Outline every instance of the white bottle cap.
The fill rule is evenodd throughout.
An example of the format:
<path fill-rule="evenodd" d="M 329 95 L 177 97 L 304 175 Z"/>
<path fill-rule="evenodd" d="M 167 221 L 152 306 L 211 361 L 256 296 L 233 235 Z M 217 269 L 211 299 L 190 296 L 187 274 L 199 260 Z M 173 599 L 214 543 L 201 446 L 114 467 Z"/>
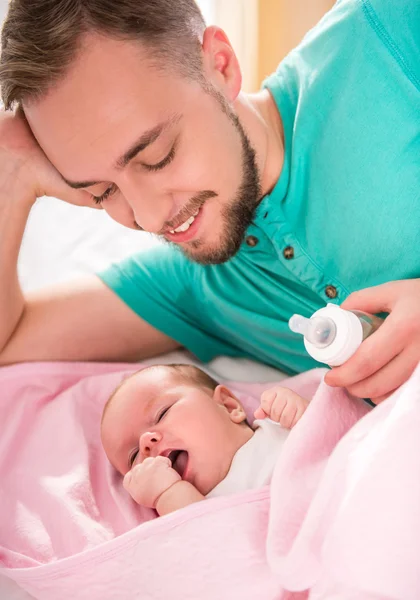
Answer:
<path fill-rule="evenodd" d="M 311 334 L 308 340 L 306 335 L 305 330 L 309 333 L 311 329 L 301 321 L 302 317 L 294 315 L 289 322 L 291 329 L 304 334 L 304 343 L 307 351 L 316 361 L 333 366 L 339 366 L 348 360 L 357 350 L 363 340 L 363 331 L 361 322 L 356 315 L 349 311 L 347 311 L 334 304 L 328 304 L 327 306 L 315 312 L 309 320 L 316 319 L 318 325 L 317 329 L 319 332 L 319 327 L 323 328 L 321 337 L 318 333 L 318 339 Z M 328 345 L 318 343 L 327 329 L 327 324 L 332 322 L 335 326 L 335 332 L 331 331 L 331 333 L 328 337 Z"/>

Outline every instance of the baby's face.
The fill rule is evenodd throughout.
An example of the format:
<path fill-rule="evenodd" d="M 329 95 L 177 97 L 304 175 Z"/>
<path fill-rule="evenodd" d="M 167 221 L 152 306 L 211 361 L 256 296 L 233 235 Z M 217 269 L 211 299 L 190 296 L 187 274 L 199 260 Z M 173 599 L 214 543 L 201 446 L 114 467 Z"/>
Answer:
<path fill-rule="evenodd" d="M 238 418 L 239 413 L 222 402 L 220 392 L 194 386 L 166 368 L 155 368 L 141 372 L 128 379 L 117 392 L 108 407 L 102 422 L 102 442 L 107 456 L 116 469 L 123 475 L 147 457 L 161 455 L 170 457 L 174 469 L 187 481 L 191 483 L 204 495 L 213 489 L 227 474 L 233 457 L 239 447 L 245 443 L 251 434 L 244 426 L 238 424 L 246 417 Z"/>

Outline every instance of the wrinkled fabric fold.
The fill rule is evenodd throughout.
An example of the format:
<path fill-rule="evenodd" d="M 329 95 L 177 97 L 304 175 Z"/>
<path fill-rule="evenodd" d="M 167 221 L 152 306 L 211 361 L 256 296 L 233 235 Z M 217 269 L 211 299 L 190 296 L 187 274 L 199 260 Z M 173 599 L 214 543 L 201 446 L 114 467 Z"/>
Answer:
<path fill-rule="evenodd" d="M 158 600 L 231 598 L 271 600 L 349 598 L 414 600 L 420 597 L 420 577 L 418 565 L 420 522 L 420 369 L 388 400 L 372 411 L 363 401 L 349 397 L 343 390 L 330 388 L 323 383 L 324 370 L 315 370 L 281 382 L 312 401 L 300 422 L 291 432 L 276 465 L 271 487 L 203 501 L 162 518 L 132 502 L 122 487 L 121 477 L 112 470 L 101 448 L 99 427 L 102 408 L 114 387 L 139 365 L 42 363 L 17 365 L 0 369 L 0 413 L 3 431 L 0 440 L 1 513 L 0 522 L 0 570 L 39 600 L 97 600 L 137 598 Z M 243 401 L 250 418 L 262 391 L 274 384 L 227 383 Z"/>

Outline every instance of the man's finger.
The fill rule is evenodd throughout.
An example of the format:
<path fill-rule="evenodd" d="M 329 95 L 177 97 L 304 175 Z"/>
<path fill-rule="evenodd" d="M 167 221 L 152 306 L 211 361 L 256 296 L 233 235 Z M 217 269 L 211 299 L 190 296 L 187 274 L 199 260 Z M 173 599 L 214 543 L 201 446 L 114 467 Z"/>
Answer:
<path fill-rule="evenodd" d="M 410 353 L 408 349 L 402 352 L 382 368 L 371 376 L 355 384 L 348 387 L 348 391 L 355 396 L 363 398 L 371 398 L 374 403 L 377 404 L 405 382 L 413 372 L 417 363 L 409 355 Z"/>
<path fill-rule="evenodd" d="M 379 404 L 391 396 L 396 390 L 395 389 L 385 394 L 380 396 L 373 399 L 371 399 L 374 403 L 375 405 Z"/>
<path fill-rule="evenodd" d="M 390 312 L 401 295 L 401 291 L 398 285 L 393 285 L 400 282 L 390 282 L 384 284 L 360 290 L 353 293 L 341 304 L 341 308 L 348 310 L 358 310 L 373 314 L 381 312 Z"/>
<path fill-rule="evenodd" d="M 349 388 L 348 387 L 369 377 L 388 363 L 404 349 L 404 331 L 395 325 L 395 317 L 391 314 L 380 328 L 363 342 L 355 354 L 341 366 L 333 368 L 325 377 L 325 382 L 329 385 Z"/>

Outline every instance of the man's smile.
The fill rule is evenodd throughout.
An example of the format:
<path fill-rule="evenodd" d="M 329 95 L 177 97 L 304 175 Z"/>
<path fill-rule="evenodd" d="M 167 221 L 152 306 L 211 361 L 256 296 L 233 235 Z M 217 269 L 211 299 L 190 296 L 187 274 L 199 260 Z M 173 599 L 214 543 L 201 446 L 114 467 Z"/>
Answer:
<path fill-rule="evenodd" d="M 182 223 L 175 229 L 167 230 L 163 236 L 169 241 L 179 244 L 184 242 L 188 242 L 195 238 L 200 226 L 202 221 L 203 211 L 203 204 L 201 207 L 195 210 L 196 211 L 192 214 Z"/>

